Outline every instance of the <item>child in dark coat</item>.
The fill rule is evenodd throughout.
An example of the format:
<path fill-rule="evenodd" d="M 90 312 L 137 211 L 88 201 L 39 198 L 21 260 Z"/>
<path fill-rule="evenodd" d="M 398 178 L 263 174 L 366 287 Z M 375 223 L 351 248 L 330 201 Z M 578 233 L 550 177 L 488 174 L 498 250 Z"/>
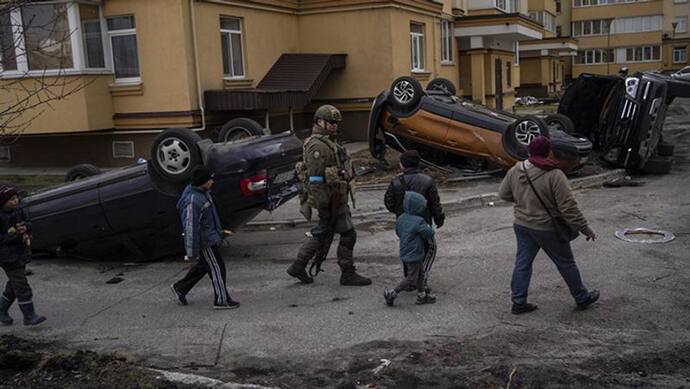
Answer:
<path fill-rule="evenodd" d="M 19 197 L 15 188 L 4 184 L 0 189 L 0 265 L 7 275 L 8 279 L 5 289 L 0 298 L 0 323 L 7 325 L 13 324 L 13 319 L 9 314 L 8 310 L 15 300 L 18 300 L 18 305 L 24 316 L 24 325 L 35 325 L 45 321 L 45 317 L 35 313 L 32 299 L 33 293 L 26 276 L 26 263 L 30 262 L 31 230 L 30 225 L 25 219 L 23 211 L 19 206 Z"/>
<path fill-rule="evenodd" d="M 423 267 L 423 261 L 425 257 L 425 240 L 434 236 L 434 229 L 425 221 L 424 216 L 427 209 L 427 202 L 424 196 L 412 191 L 406 191 L 403 200 L 403 214 L 399 216 L 396 222 L 396 233 L 400 240 L 400 258 L 407 268 L 406 276 L 395 289 L 384 289 L 384 296 L 387 306 L 393 306 L 395 299 L 400 292 L 411 286 L 417 287 L 417 304 L 424 304 L 435 303 L 436 297 L 425 291 L 425 279 Z"/>

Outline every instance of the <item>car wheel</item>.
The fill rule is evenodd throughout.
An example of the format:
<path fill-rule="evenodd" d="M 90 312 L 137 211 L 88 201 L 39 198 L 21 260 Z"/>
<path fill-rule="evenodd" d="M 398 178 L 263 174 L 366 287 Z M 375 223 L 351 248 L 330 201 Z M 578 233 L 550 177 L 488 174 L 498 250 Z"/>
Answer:
<path fill-rule="evenodd" d="M 553 129 L 560 130 L 568 134 L 574 134 L 575 127 L 572 121 L 568 116 L 561 114 L 552 114 L 547 116 L 544 120 L 549 128 L 549 129 Z"/>
<path fill-rule="evenodd" d="M 100 174 L 101 174 L 101 170 L 97 167 L 91 164 L 79 164 L 69 169 L 66 173 L 65 178 L 65 182 L 75 181 Z"/>
<path fill-rule="evenodd" d="M 506 133 L 503 137 L 504 146 L 509 154 L 518 159 L 523 159 L 527 158 L 527 147 L 531 141 L 539 135 L 543 135 L 549 137 L 548 127 L 543 120 L 535 116 L 524 116 L 513 123 L 508 129 Z"/>
<path fill-rule="evenodd" d="M 411 77 L 403 76 L 394 81 L 391 86 L 388 101 L 395 110 L 404 113 L 411 111 L 419 102 L 424 92 L 419 82 L 415 79 Z"/>
<path fill-rule="evenodd" d="M 201 163 L 201 153 L 197 144 L 201 139 L 198 134 L 189 129 L 177 128 L 171 128 L 164 131 L 154 140 L 151 150 L 151 162 L 155 171 L 164 178 L 174 183 L 180 183 L 188 181 L 195 166 Z"/>
<path fill-rule="evenodd" d="M 658 156 L 667 157 L 672 156 L 674 153 L 674 144 L 668 143 L 662 140 L 658 144 L 656 150 Z"/>
<path fill-rule="evenodd" d="M 263 127 L 254 120 L 246 118 L 236 118 L 227 122 L 221 129 L 218 135 L 217 141 L 222 142 L 237 141 L 247 139 L 256 136 L 260 136 L 264 135 Z"/>
<path fill-rule="evenodd" d="M 672 167 L 673 159 L 670 157 L 649 158 L 640 171 L 640 172 L 644 173 L 655 174 L 666 174 L 670 172 Z"/>
<path fill-rule="evenodd" d="M 456 88 L 450 80 L 443 78 L 435 78 L 428 83 L 426 89 L 428 91 L 441 91 L 450 96 L 456 95 Z"/>

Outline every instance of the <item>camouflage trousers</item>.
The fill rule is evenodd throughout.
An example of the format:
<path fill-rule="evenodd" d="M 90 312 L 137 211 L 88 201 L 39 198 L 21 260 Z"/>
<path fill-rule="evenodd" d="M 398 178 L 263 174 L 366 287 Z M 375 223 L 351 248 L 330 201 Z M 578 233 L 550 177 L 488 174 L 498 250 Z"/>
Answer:
<path fill-rule="evenodd" d="M 302 245 L 298 253 L 296 262 L 294 263 L 305 269 L 311 259 L 316 258 L 321 261 L 326 258 L 336 232 L 340 235 L 340 239 L 337 250 L 337 262 L 341 269 L 345 271 L 349 271 L 354 268 L 353 257 L 353 251 L 356 241 L 356 232 L 352 224 L 350 211 L 349 210 L 331 218 L 326 218 L 320 217 L 318 224 L 311 230 L 307 239 Z"/>

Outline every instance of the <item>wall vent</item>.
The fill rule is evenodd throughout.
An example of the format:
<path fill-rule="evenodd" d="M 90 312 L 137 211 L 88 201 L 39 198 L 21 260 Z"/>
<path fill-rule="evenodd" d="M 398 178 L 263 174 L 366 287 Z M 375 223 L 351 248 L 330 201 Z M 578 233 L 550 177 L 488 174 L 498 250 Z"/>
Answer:
<path fill-rule="evenodd" d="M 3 162 L 7 162 L 11 161 L 11 158 L 10 147 L 6 146 L 1 146 L 0 149 L 0 161 Z"/>
<path fill-rule="evenodd" d="M 112 144 L 113 154 L 113 158 L 134 158 L 134 141 L 113 141 Z"/>

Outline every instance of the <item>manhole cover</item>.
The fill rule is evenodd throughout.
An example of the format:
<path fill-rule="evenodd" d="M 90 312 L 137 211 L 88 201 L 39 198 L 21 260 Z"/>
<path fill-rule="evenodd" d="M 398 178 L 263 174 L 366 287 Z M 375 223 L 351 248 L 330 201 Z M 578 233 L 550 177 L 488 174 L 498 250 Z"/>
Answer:
<path fill-rule="evenodd" d="M 666 243 L 672 241 L 675 237 L 673 233 L 661 230 L 655 230 L 647 228 L 627 228 L 615 232 L 615 236 L 620 239 L 628 242 L 649 244 L 654 243 Z"/>

